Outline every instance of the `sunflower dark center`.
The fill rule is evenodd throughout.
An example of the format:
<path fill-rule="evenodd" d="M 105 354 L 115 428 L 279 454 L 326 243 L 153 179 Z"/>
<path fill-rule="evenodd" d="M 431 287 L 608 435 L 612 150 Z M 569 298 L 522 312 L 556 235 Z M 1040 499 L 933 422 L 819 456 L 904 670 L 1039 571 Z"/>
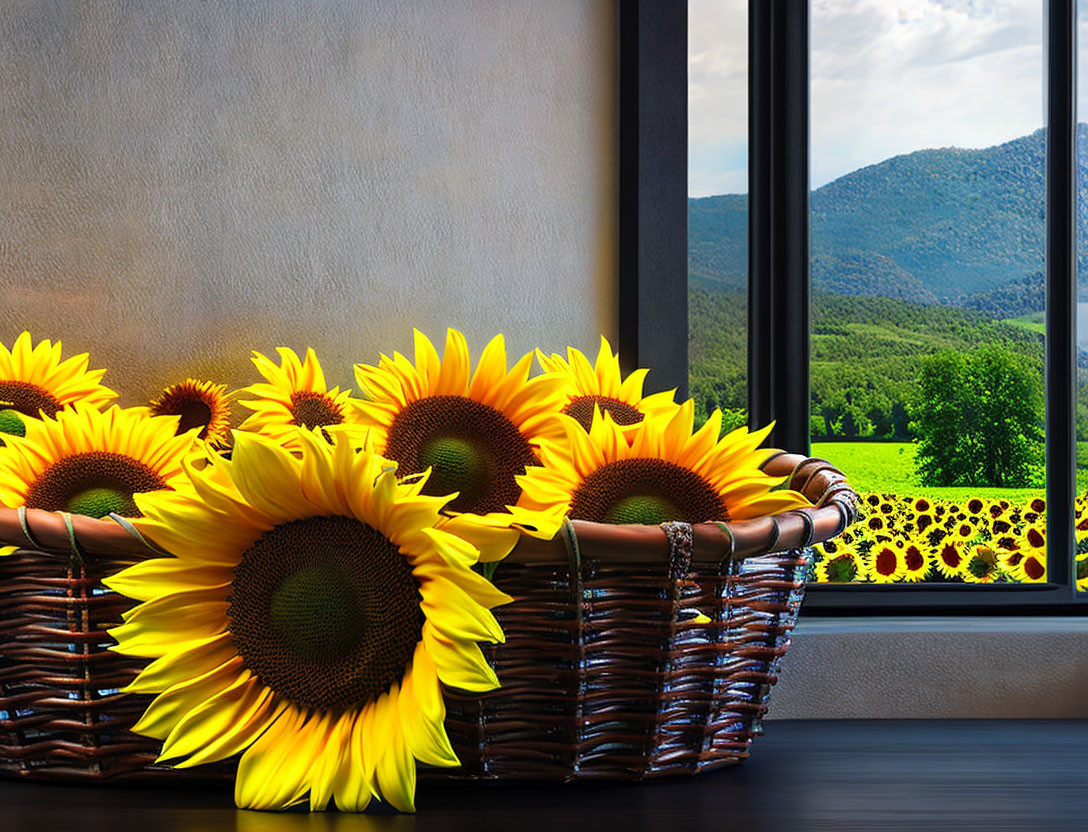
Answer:
<path fill-rule="evenodd" d="M 180 417 L 176 433 L 180 435 L 196 428 L 200 428 L 199 439 L 207 439 L 209 426 L 215 415 L 214 400 L 209 398 L 212 394 L 188 384 L 179 384 L 167 390 L 158 401 L 152 404 L 151 409 L 153 415 L 168 415 Z"/>
<path fill-rule="evenodd" d="M 503 511 L 507 505 L 515 505 L 522 494 L 516 479 L 527 467 L 539 464 L 532 447 L 513 422 L 495 408 L 462 396 L 431 396 L 410 403 L 394 419 L 388 433 L 385 456 L 399 463 L 399 474 L 415 474 L 432 467 L 432 474 L 424 489 L 425 494 L 437 496 L 457 491 L 460 495 L 449 504 L 453 510 L 480 514 Z"/>
<path fill-rule="evenodd" d="M 68 511 L 94 517 L 102 517 L 112 512 L 135 518 L 140 514 L 132 498 L 132 494 L 167 488 L 165 482 L 149 467 L 128 456 L 109 452 L 93 451 L 65 457 L 56 461 L 42 472 L 26 491 L 25 504 L 28 508 L 37 508 L 55 511 Z"/>
<path fill-rule="evenodd" d="M 826 569 L 827 578 L 829 582 L 844 583 L 853 581 L 857 574 L 857 565 L 854 559 L 848 555 L 843 555 L 828 562 Z"/>
<path fill-rule="evenodd" d="M 952 568 L 957 568 L 961 562 L 962 558 L 959 552 L 955 546 L 951 544 L 946 544 L 941 551 L 941 559 L 946 565 Z"/>
<path fill-rule="evenodd" d="M 587 476 L 572 494 L 570 513 L 571 518 L 605 523 L 641 521 L 624 519 L 630 517 L 646 517 L 656 524 L 670 519 L 692 523 L 729 519 L 727 508 L 714 488 L 695 472 L 669 461 L 657 459 L 625 459 L 605 464 Z"/>
<path fill-rule="evenodd" d="M 291 411 L 295 425 L 305 427 L 309 429 L 340 424 L 344 421 L 342 409 L 325 394 L 315 391 L 297 391 L 291 395 Z"/>
<path fill-rule="evenodd" d="M 894 552 L 887 548 L 883 548 L 877 555 L 875 561 L 875 568 L 877 572 L 883 576 L 890 576 L 896 571 L 897 560 Z"/>
<path fill-rule="evenodd" d="M 10 408 L 0 409 L 0 434 L 8 434 L 22 437 L 25 436 L 26 426 L 22 414 L 15 410 Z"/>
<path fill-rule="evenodd" d="M 196 428 L 201 428 L 199 438 L 206 439 L 209 424 L 212 417 L 212 409 L 205 401 L 191 400 L 180 409 L 179 417 L 179 424 L 177 432 L 180 435 Z"/>
<path fill-rule="evenodd" d="M 27 382 L 12 380 L 2 380 L 0 384 L 0 402 L 5 403 L 1 406 L 13 409 L 23 414 L 37 418 L 42 411 L 47 417 L 54 417 L 62 407 L 61 403 L 47 391 L 36 385 Z"/>
<path fill-rule="evenodd" d="M 1023 567 L 1024 571 L 1028 578 L 1036 581 L 1041 579 L 1045 574 L 1045 565 L 1032 555 L 1024 561 Z"/>
<path fill-rule="evenodd" d="M 1027 534 L 1028 544 L 1035 548 L 1043 548 L 1045 545 L 1045 539 L 1041 533 L 1035 528 L 1030 528 Z"/>
<path fill-rule="evenodd" d="M 919 571 L 923 566 L 925 562 L 923 554 L 918 547 L 913 544 L 907 547 L 905 554 L 905 562 L 908 570 L 914 572 Z"/>
<path fill-rule="evenodd" d="M 380 532 L 352 517 L 313 517 L 282 524 L 267 532 L 244 552 L 235 570 L 228 612 L 233 640 L 245 664 L 270 689 L 301 706 L 343 710 L 373 701 L 403 676 L 421 635 L 424 620 L 418 584 L 404 555 Z"/>
<path fill-rule="evenodd" d="M 602 413 L 608 412 L 615 423 L 622 426 L 637 424 L 643 420 L 644 415 L 634 407 L 615 398 L 604 396 L 582 396 L 573 398 L 562 412 L 578 421 L 587 431 L 590 429 L 595 405 L 599 407 Z"/>

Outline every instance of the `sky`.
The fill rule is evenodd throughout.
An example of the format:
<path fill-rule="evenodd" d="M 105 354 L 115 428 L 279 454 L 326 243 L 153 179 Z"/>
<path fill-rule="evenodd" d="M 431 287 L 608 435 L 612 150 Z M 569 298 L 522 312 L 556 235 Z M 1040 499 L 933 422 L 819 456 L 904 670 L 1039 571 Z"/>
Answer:
<path fill-rule="evenodd" d="M 922 148 L 955 146 L 969 148 L 986 147 L 1029 134 L 1043 125 L 1043 0 L 811 0 L 811 182 L 815 188 L 855 169 Z M 747 192 L 747 0 L 689 0 L 689 196 Z M 1081 120 L 1088 120 L 1088 53 L 1079 77 Z M 1088 6 L 1085 2 L 1079 25 L 1079 43 L 1088 45 Z"/>

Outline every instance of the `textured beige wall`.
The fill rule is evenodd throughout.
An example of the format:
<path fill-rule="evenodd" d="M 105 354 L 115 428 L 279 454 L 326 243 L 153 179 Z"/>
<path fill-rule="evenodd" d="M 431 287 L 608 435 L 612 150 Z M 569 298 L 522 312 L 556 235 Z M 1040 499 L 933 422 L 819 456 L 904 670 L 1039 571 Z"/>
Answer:
<path fill-rule="evenodd" d="M 297 0 L 249 2 L 98 0 L 94 3 L 5 0 L 0 6 L 0 340 L 8 344 L 23 327 L 91 353 L 126 403 L 140 403 L 164 384 L 192 372 L 242 386 L 253 378 L 247 350 L 315 346 L 332 380 L 352 386 L 351 364 L 394 349 L 410 350 L 413 324 L 439 339 L 449 324 L 466 330 L 475 355 L 493 333 L 504 330 L 513 349 L 595 347 L 598 333 L 614 335 L 616 268 L 615 82 L 614 7 L 607 0 Z"/>

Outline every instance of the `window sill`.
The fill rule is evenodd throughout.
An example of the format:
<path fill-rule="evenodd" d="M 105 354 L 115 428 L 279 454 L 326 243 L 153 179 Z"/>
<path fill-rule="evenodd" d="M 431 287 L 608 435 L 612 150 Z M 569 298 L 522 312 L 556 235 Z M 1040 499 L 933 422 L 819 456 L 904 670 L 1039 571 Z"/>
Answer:
<path fill-rule="evenodd" d="M 779 682 L 771 697 L 770 719 L 1087 718 L 1088 706 L 1088 619 L 1067 617 L 969 618 L 805 618 L 803 612 L 789 652 L 782 663 Z"/>

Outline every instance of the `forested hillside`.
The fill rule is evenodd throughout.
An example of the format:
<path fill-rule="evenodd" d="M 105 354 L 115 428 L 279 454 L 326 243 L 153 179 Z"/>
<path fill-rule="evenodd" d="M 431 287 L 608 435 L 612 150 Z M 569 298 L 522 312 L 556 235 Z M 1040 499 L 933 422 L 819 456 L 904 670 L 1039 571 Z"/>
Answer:
<path fill-rule="evenodd" d="M 1044 250 L 1043 177 L 1044 131 L 1040 131 L 995 147 L 980 149 L 943 148 L 918 151 L 854 171 L 814 191 L 811 198 L 812 279 L 814 292 L 897 298 L 928 304 L 942 303 L 976 309 L 1002 319 L 1042 310 L 1041 276 Z M 689 271 L 693 280 L 706 287 L 742 288 L 747 270 L 747 196 L 725 195 L 689 200 Z M 1084 253 L 1088 239 L 1088 125 L 1079 125 L 1080 174 L 1079 230 L 1083 276 L 1088 276 Z M 1082 295 L 1088 298 L 1088 283 L 1082 283 Z"/>
<path fill-rule="evenodd" d="M 995 321 L 976 311 L 914 303 L 891 298 L 858 298 L 817 294 L 813 299 L 811 355 L 814 437 L 849 437 L 908 438 L 908 415 L 916 387 L 917 358 L 947 348 L 966 352 L 983 343 L 1002 343 L 1041 375 L 1043 371 L 1044 343 L 1042 335 L 1021 326 Z M 690 296 L 690 390 L 703 414 L 717 407 L 740 409 L 746 405 L 746 302 L 743 292 L 708 289 L 693 284 Z"/>

